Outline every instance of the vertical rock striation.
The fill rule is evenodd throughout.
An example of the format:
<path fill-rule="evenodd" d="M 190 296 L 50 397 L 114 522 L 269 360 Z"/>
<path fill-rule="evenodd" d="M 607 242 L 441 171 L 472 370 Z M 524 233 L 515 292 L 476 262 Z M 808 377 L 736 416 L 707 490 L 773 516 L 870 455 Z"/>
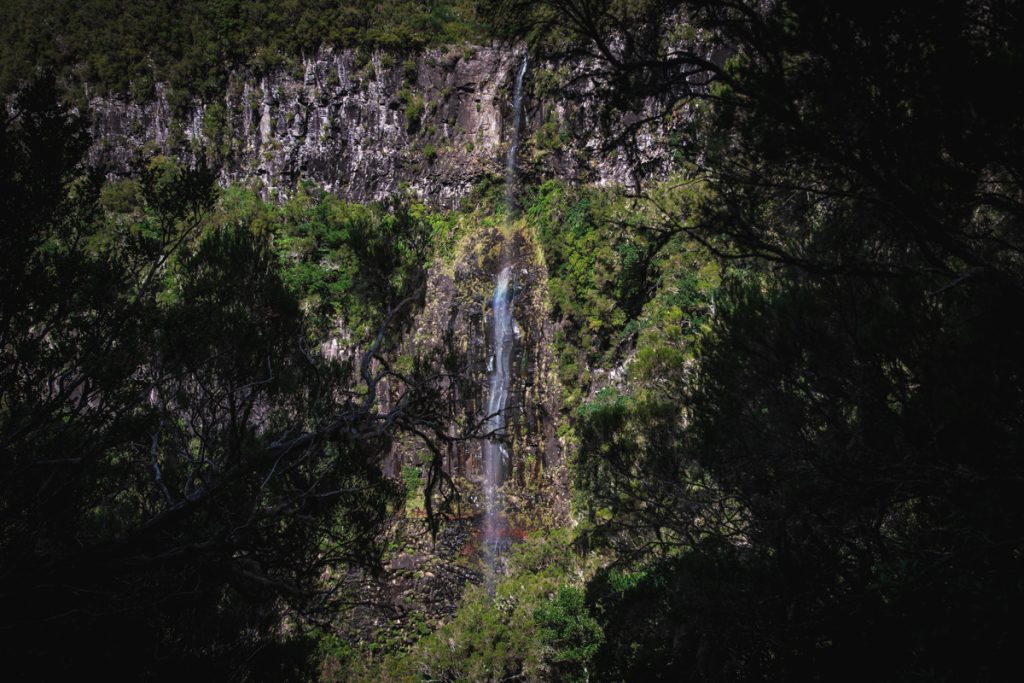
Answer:
<path fill-rule="evenodd" d="M 588 85 L 580 81 L 554 98 L 536 99 L 530 91 L 522 91 L 518 107 L 511 94 L 526 65 L 512 48 L 487 46 L 429 50 L 406 60 L 378 52 L 361 64 L 355 51 L 322 50 L 293 67 L 257 77 L 243 71 L 231 73 L 223 100 L 214 102 L 193 101 L 187 111 L 173 111 L 166 88 L 158 85 L 154 99 L 142 104 L 110 96 L 90 101 L 95 139 L 92 161 L 107 163 L 114 174 L 130 172 L 133 156 L 142 151 L 158 151 L 192 160 L 201 154 L 219 166 L 222 182 L 255 182 L 266 195 L 291 193 L 300 182 L 311 181 L 344 199 L 361 202 L 383 200 L 407 189 L 438 208 L 453 208 L 484 178 L 501 179 L 507 157 L 521 152 L 510 131 L 522 129 L 523 138 L 546 134 L 546 143 L 534 146 L 530 155 L 520 155 L 523 172 L 535 176 L 556 176 L 578 182 L 625 183 L 631 179 L 636 162 L 625 155 L 605 159 L 599 114 L 585 96 Z M 646 149 L 645 164 L 663 149 L 647 134 L 639 138 L 639 149 Z M 556 64 L 539 64 L 534 69 L 556 80 Z"/>

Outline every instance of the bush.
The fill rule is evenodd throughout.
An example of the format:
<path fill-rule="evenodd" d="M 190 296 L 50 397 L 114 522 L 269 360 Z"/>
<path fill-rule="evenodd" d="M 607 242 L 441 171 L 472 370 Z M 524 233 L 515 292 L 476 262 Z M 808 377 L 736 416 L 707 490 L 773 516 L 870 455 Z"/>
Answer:
<path fill-rule="evenodd" d="M 603 643 L 603 632 L 598 622 L 590 614 L 586 605 L 584 591 L 573 587 L 564 587 L 559 590 L 554 597 L 539 605 L 534 612 L 534 618 L 539 630 L 540 641 L 545 645 L 545 659 L 549 662 L 558 681 L 581 682 L 588 680 L 588 664 Z"/>

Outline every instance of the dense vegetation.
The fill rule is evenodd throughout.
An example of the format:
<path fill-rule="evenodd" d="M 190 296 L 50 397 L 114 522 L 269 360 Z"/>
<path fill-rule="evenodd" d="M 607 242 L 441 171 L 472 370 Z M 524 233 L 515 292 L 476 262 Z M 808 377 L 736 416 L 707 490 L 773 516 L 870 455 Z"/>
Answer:
<path fill-rule="evenodd" d="M 536 235 L 548 269 L 551 312 L 562 323 L 554 341 L 568 410 L 576 410 L 595 382 L 591 369 L 609 370 L 621 364 L 627 355 L 633 355 L 633 372 L 658 373 L 651 365 L 678 363 L 691 356 L 693 343 L 709 321 L 721 269 L 707 249 L 677 230 L 651 230 L 649 222 L 658 220 L 660 214 L 649 202 L 633 199 L 622 189 L 570 188 L 559 181 L 549 181 L 537 188 L 525 210 L 526 220 Z M 703 184 L 683 182 L 685 189 L 679 190 L 680 177 L 652 187 L 652 195 L 667 202 L 686 218 L 706 194 Z"/>
<path fill-rule="evenodd" d="M 401 198 L 388 205 L 354 206 L 308 186 L 275 204 L 240 186 L 216 191 L 208 171 L 156 156 L 143 160 L 132 179 L 111 183 L 81 165 L 85 128 L 44 84 L 24 89 L 0 127 L 0 601 L 4 644 L 43 674 L 99 668 L 149 678 L 201 673 L 238 678 L 389 680 L 999 680 L 1012 667 L 1024 601 L 1024 356 L 1024 116 L 1006 103 L 1020 99 L 1024 17 L 1017 2 L 945 0 L 866 7 L 807 0 L 768 3 L 713 0 L 498 0 L 473 3 L 158 3 L 124 33 L 116 22 L 143 10 L 127 3 L 57 3 L 34 14 L 5 2 L 4 88 L 41 65 L 76 83 L 145 95 L 154 78 L 216 94 L 227 65 L 267 68 L 323 44 L 404 50 L 471 37 L 484 16 L 491 31 L 574 65 L 615 144 L 628 145 L 640 102 L 666 127 L 672 173 L 636 192 L 542 179 L 524 189 L 520 222 L 543 257 L 563 404 L 558 434 L 570 448 L 574 529 L 537 528 L 516 547 L 494 592 L 471 585 L 448 623 L 434 630 L 417 620 L 393 643 L 339 637 L 337 569 L 380 566 L 388 522 L 404 495 L 427 508 L 440 472 L 406 465 L 401 483 L 382 476 L 379 459 L 402 428 L 446 434 L 435 365 L 418 358 L 391 367 L 383 356 L 401 341 L 402 305 L 416 305 L 430 259 L 449 253 L 460 219 Z M 322 358 L 315 348 L 327 335 L 344 335 L 372 353 L 340 362 Z M 564 131 L 546 123 L 535 138 L 537 148 L 557 144 Z M 377 403 L 376 385 L 384 375 L 401 400 Z"/>
<path fill-rule="evenodd" d="M 735 3 L 529 3 L 513 20 L 529 17 L 519 29 L 571 53 L 579 44 L 598 59 L 593 72 L 610 89 L 609 118 L 631 99 L 658 94 L 670 121 L 679 93 L 711 96 L 681 139 L 683 154 L 702 153 L 692 175 L 710 190 L 697 203 L 664 212 L 648 229 L 690 237 L 722 257 L 727 274 L 692 365 L 659 351 L 657 372 L 646 372 L 641 343 L 624 387 L 602 391 L 579 412 L 576 484 L 591 526 L 582 539 L 616 559 L 588 584 L 588 601 L 604 628 L 604 644 L 593 659 L 593 679 L 751 679 L 996 680 L 1021 632 L 1010 616 L 1021 609 L 1021 406 L 1020 306 L 1022 302 L 1022 121 L 1002 100 L 1019 89 L 1020 45 L 1011 37 L 1023 20 L 1015 3 L 940 2 L 859 9 L 797 0 L 755 10 Z M 680 12 L 703 34 L 734 47 L 725 64 L 706 63 L 678 48 L 672 21 L 636 21 Z M 570 297 L 578 307 L 605 297 L 600 265 L 571 272 L 575 258 L 605 260 L 606 236 L 566 259 L 570 281 L 592 280 L 586 295 Z M 560 244 L 578 244 L 571 212 Z M 627 316 L 600 318 L 610 331 Z"/>
<path fill-rule="evenodd" d="M 90 671 L 172 679 L 196 671 L 225 677 L 277 671 L 292 679 L 307 662 L 305 628 L 331 616 L 339 587 L 323 578 L 326 569 L 380 566 L 382 530 L 402 491 L 381 473 L 378 460 L 394 432 L 414 420 L 421 435 L 444 422 L 433 415 L 440 402 L 431 383 L 417 378 L 415 367 L 400 376 L 379 366 L 374 355 L 388 346 L 421 288 L 427 221 L 418 207 L 352 207 L 327 196 L 302 193 L 279 206 L 237 189 L 221 196 L 204 166 L 188 168 L 160 156 L 147 160 L 134 179 L 110 183 L 80 162 L 89 139 L 81 120 L 58 105 L 56 93 L 44 80 L 19 94 L 0 129 L 2 217 L 0 388 L 0 592 L 5 649 L 42 678 Z M 343 332 L 363 353 L 344 362 L 324 359 L 315 346 L 326 334 Z M 385 414 L 378 403 L 378 383 L 386 377 L 397 400 Z M 282 607 L 300 621 L 281 639 Z"/>
<path fill-rule="evenodd" d="M 474 4 L 463 0 L 380 0 L 372 3 L 347 0 L 202 0 L 143 2 L 124 0 L 4 0 L 0 5 L 0 39 L 4 46 L 0 63 L 0 91 L 8 92 L 19 83 L 29 80 L 40 70 L 53 72 L 91 93 L 131 95 L 142 101 L 152 96 L 155 83 L 166 82 L 180 98 L 198 96 L 213 100 L 223 95 L 228 68 L 249 68 L 259 73 L 312 54 L 321 46 L 409 52 L 433 45 L 459 44 L 480 35 Z"/>
<path fill-rule="evenodd" d="M 583 568 L 580 558 L 566 551 L 571 536 L 564 530 L 533 536 L 515 548 L 507 575 L 497 585 L 492 596 L 483 586 L 469 586 L 464 594 L 455 617 L 443 627 L 422 637 L 413 647 L 392 654 L 373 664 L 356 660 L 346 671 L 345 679 L 358 681 L 493 680 L 522 676 L 532 679 L 586 680 L 586 668 L 602 637 L 599 624 L 587 611 L 582 590 L 573 584 L 572 576 Z"/>

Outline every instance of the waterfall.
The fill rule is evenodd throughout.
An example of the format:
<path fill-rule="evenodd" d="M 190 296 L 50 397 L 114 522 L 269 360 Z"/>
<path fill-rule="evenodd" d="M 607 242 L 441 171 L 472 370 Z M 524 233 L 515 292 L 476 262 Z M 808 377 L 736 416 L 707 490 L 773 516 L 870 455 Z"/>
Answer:
<path fill-rule="evenodd" d="M 502 552 L 509 542 L 509 532 L 499 489 L 508 475 L 510 454 L 505 438 L 505 413 L 510 389 L 512 356 L 515 334 L 513 316 L 511 275 L 512 268 L 506 248 L 506 257 L 497 278 L 492 299 L 492 355 L 489 365 L 489 389 L 485 427 L 487 436 L 483 443 L 485 514 L 483 533 L 486 559 L 489 570 L 487 582 L 489 592 L 493 593 L 495 576 L 498 571 Z M 516 212 L 517 182 L 517 163 L 523 104 L 523 82 L 528 63 L 525 55 L 515 75 L 512 105 L 512 127 L 506 159 L 506 202 L 511 211 Z"/>
<path fill-rule="evenodd" d="M 485 509 L 484 532 L 485 553 L 490 570 L 495 570 L 500 553 L 508 541 L 508 532 L 499 490 L 507 475 L 509 463 L 509 453 L 505 438 L 505 410 L 509 394 L 511 374 L 511 361 L 514 338 L 512 314 L 512 293 L 510 285 L 511 266 L 505 265 L 499 274 L 492 300 L 493 321 L 492 336 L 493 357 L 489 377 L 486 430 L 488 435 L 483 444 Z"/>
<path fill-rule="evenodd" d="M 506 181 L 506 203 L 513 212 L 517 209 L 517 192 L 518 188 L 517 165 L 519 142 L 523 105 L 523 83 L 528 64 L 528 58 L 525 54 L 516 74 L 514 84 L 512 106 L 512 127 L 510 135 L 505 167 Z"/>

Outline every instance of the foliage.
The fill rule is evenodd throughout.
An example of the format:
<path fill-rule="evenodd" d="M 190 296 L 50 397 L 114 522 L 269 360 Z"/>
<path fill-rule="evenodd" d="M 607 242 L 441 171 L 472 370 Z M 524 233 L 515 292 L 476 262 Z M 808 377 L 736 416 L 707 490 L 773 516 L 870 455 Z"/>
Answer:
<path fill-rule="evenodd" d="M 569 131 L 564 124 L 559 122 L 556 117 L 552 114 L 540 127 L 534 135 L 534 147 L 535 155 L 539 155 L 547 151 L 559 151 L 569 143 L 571 139 Z"/>
<path fill-rule="evenodd" d="M 549 276 L 549 296 L 554 316 L 567 322 L 555 343 L 563 386 L 584 388 L 588 380 L 587 369 L 606 352 L 614 354 L 613 339 L 638 312 L 634 300 L 617 296 L 625 288 L 643 288 L 644 282 L 627 281 L 616 246 L 624 245 L 624 238 L 608 222 L 613 198 L 594 191 L 573 191 L 556 181 L 549 181 L 540 187 L 525 211 L 527 221 L 534 230 L 543 253 Z"/>
<path fill-rule="evenodd" d="M 682 150 L 701 150 L 694 172 L 712 191 L 697 203 L 644 217 L 652 230 L 687 236 L 733 264 L 711 306 L 692 319 L 663 306 L 658 328 L 640 337 L 622 401 L 602 396 L 581 413 L 577 480 L 588 516 L 587 541 L 615 550 L 620 563 L 643 579 L 618 591 L 598 578 L 587 591 L 608 636 L 594 663 L 597 679 L 790 680 L 849 678 L 881 680 L 991 680 L 1011 661 L 1019 628 L 1002 626 L 1024 601 L 1020 588 L 1021 470 L 1021 325 L 1012 312 L 1022 298 L 1020 154 L 1021 117 L 1001 102 L 1008 92 L 970 74 L 984 73 L 1016 92 L 1021 16 L 1015 4 L 942 2 L 867 9 L 797 0 L 767 4 L 710 2 L 643 2 L 634 17 L 624 10 L 634 3 L 545 3 L 516 30 L 549 31 L 550 45 L 600 55 L 591 71 L 605 106 L 626 112 L 655 96 L 671 122 L 682 95 L 705 96 L 688 131 L 676 131 Z M 693 36 L 731 45 L 732 58 L 711 60 L 679 43 L 678 17 L 690 19 Z M 635 635 L 615 628 L 637 620 L 644 626 Z M 951 95 L 948 82 L 967 84 Z"/>
<path fill-rule="evenodd" d="M 1022 607 L 1024 327 L 1016 313 L 1024 298 L 1023 122 L 1019 111 L 1022 17 L 1016 3 L 942 0 L 864 7 L 796 0 L 767 3 L 711 0 L 494 1 L 481 12 L 493 34 L 525 40 L 546 56 L 573 57 L 617 143 L 645 111 L 664 123 L 677 174 L 639 193 L 546 182 L 525 197 L 525 214 L 546 261 L 558 361 L 577 450 L 572 466 L 582 548 L 607 564 L 586 582 L 566 532 L 522 543 L 493 593 L 470 587 L 455 618 L 405 652 L 367 663 L 330 635 L 281 642 L 280 600 L 301 611 L 318 611 L 325 566 L 374 565 L 381 523 L 402 492 L 373 465 L 394 427 L 448 424 L 404 415 L 442 402 L 414 381 L 431 371 L 415 357 L 375 369 L 314 362 L 302 344 L 340 321 L 362 339 L 422 282 L 425 258 L 450 252 L 463 223 L 415 204 L 355 207 L 308 188 L 277 206 L 236 188 L 215 201 L 207 171 L 152 157 L 132 179 L 106 185 L 77 165 L 87 145 L 81 122 L 52 106 L 53 93 L 31 88 L 14 101 L 2 127 L 0 269 L 0 592 L 10 649 L 45 674 L 113 667 L 143 676 L 248 675 L 269 658 L 291 668 L 318 641 L 322 658 L 368 680 L 829 680 L 995 680 L 1013 665 Z M 180 3 L 150 11 L 110 0 L 26 11 L 19 1 L 3 5 L 5 89 L 38 66 L 104 90 L 143 94 L 164 77 L 181 92 L 221 95 L 226 65 L 271 70 L 324 44 L 359 47 L 363 66 L 374 48 L 415 49 L 441 36 L 466 35 L 476 16 L 462 3 Z M 439 456 L 402 474 L 407 493 L 425 479 L 424 506 L 431 506 Z M 403 382 L 398 413 L 376 414 L 376 381 Z M 210 107 L 203 122 L 215 155 L 224 153 L 222 111 Z M 503 203 L 497 177 L 469 199 L 494 209 Z M 536 136 L 540 151 L 560 146 L 563 132 L 548 121 Z M 415 134 L 424 104 L 405 91 L 406 129 Z"/>
<path fill-rule="evenodd" d="M 424 486 L 421 467 L 409 465 L 404 465 L 402 471 L 402 480 L 404 485 L 405 495 L 405 503 L 407 509 L 421 509 L 423 506 L 422 494 Z"/>
<path fill-rule="evenodd" d="M 549 295 L 555 317 L 563 322 L 556 342 L 563 385 L 574 388 L 577 394 L 570 394 L 570 404 L 577 404 L 591 379 L 587 370 L 596 365 L 611 366 L 622 360 L 626 350 L 638 345 L 642 363 L 650 364 L 651 357 L 663 357 L 670 343 L 690 354 L 690 347 L 709 318 L 712 297 L 719 283 L 719 267 L 709 257 L 706 250 L 691 241 L 677 229 L 657 231 L 647 225 L 655 214 L 649 205 L 625 197 L 620 190 L 570 189 L 557 181 L 548 181 L 538 188 L 526 210 L 527 219 L 537 236 L 549 274 Z M 660 211 L 671 210 L 681 212 L 684 221 L 707 196 L 700 183 L 672 180 L 652 190 Z"/>
<path fill-rule="evenodd" d="M 589 613 L 582 590 L 572 587 L 560 588 L 552 598 L 536 607 L 534 617 L 539 629 L 538 638 L 548 649 L 547 659 L 551 663 L 553 678 L 562 681 L 588 681 L 587 665 L 598 650 L 603 639 L 603 633 L 599 624 Z"/>
<path fill-rule="evenodd" d="M 410 91 L 408 88 L 402 88 L 398 94 L 399 101 L 404 105 L 404 116 L 407 133 L 414 134 L 419 131 L 422 116 L 425 110 L 425 103 L 423 97 Z"/>
<path fill-rule="evenodd" d="M 46 679 L 81 672 L 147 678 L 270 676 L 299 677 L 314 644 L 297 627 L 282 632 L 283 609 L 312 618 L 329 613 L 337 587 L 326 581 L 326 569 L 379 566 L 382 526 L 402 497 L 397 485 L 383 476 L 377 462 L 398 426 L 414 424 L 422 436 L 441 420 L 426 414 L 442 403 L 417 360 L 402 377 L 389 378 L 405 399 L 387 415 L 378 411 L 377 385 L 382 375 L 369 370 L 379 345 L 365 351 L 356 383 L 349 365 L 328 362 L 306 348 L 309 329 L 274 241 L 282 222 L 302 237 L 337 227 L 328 210 L 336 210 L 360 242 L 351 246 L 356 262 L 375 269 L 368 282 L 378 315 L 407 292 L 406 215 L 300 199 L 279 209 L 237 191 L 219 208 L 212 174 L 203 166 L 187 168 L 157 156 L 140 168 L 137 178 L 104 186 L 101 172 L 89 172 L 80 163 L 89 142 L 80 118 L 59 105 L 52 83 L 40 82 L 16 96 L 0 130 L 1 240 L 0 301 L 0 590 L 2 626 L 16 662 Z"/>
<path fill-rule="evenodd" d="M 497 583 L 491 596 L 483 586 L 467 587 L 455 616 L 450 622 L 424 638 L 408 652 L 387 658 L 374 669 L 350 672 L 355 680 L 405 681 L 436 680 L 452 681 L 459 680 L 496 681 L 518 676 L 531 680 L 570 679 L 584 671 L 601 638 L 600 630 L 582 602 L 582 591 L 572 586 L 578 563 L 571 553 L 566 552 L 570 540 L 567 531 L 558 530 L 532 536 L 515 548 L 507 576 Z"/>
<path fill-rule="evenodd" d="M 237 188 L 227 190 L 210 219 L 212 224 L 220 226 L 249 225 L 251 230 L 271 236 L 274 251 L 280 264 L 281 278 L 314 324 L 313 333 L 320 338 L 340 324 L 356 339 L 364 337 L 380 324 L 385 312 L 421 287 L 435 232 L 445 221 L 422 206 L 400 201 L 387 205 L 363 205 L 345 202 L 319 189 L 303 186 L 297 194 L 281 203 L 264 202 L 253 191 Z"/>
<path fill-rule="evenodd" d="M 205 110 L 202 122 L 202 131 L 208 147 L 207 153 L 212 160 L 223 160 L 231 150 L 230 146 L 231 142 L 228 138 L 227 117 L 227 111 L 222 102 L 216 101 L 208 105 Z"/>
<path fill-rule="evenodd" d="M 0 4 L 0 35 L 6 48 L 0 64 L 0 92 L 10 92 L 40 68 L 50 70 L 91 93 L 132 95 L 137 99 L 151 98 L 155 82 L 168 82 L 180 102 L 185 103 L 193 95 L 212 102 L 223 97 L 229 68 L 247 67 L 263 73 L 284 63 L 313 53 L 321 46 L 405 53 L 434 45 L 458 44 L 481 36 L 474 3 L 463 0 L 379 0 L 373 3 L 320 0 L 233 0 L 139 3 L 122 0 L 11 0 Z"/>

